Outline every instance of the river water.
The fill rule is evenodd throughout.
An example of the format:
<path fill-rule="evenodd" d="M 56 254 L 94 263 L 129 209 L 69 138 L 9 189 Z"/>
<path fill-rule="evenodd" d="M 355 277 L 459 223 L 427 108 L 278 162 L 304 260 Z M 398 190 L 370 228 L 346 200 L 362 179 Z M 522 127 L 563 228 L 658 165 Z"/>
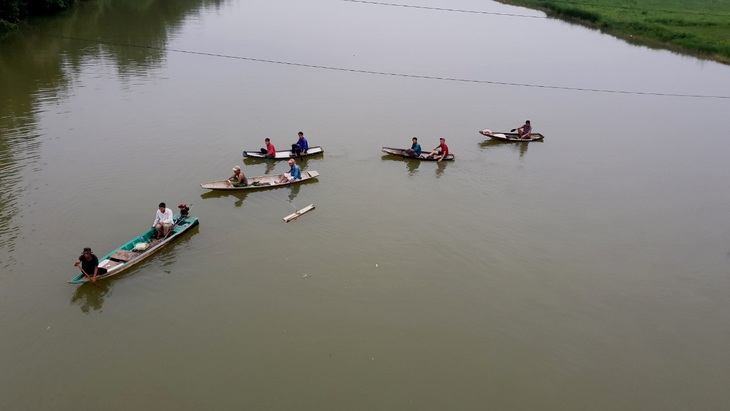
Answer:
<path fill-rule="evenodd" d="M 730 217 L 728 213 L 730 66 L 632 45 L 600 33 L 543 17 L 542 13 L 482 0 L 418 1 L 419 8 L 334 0 L 98 1 L 59 17 L 39 21 L 0 42 L 0 410 L 138 409 L 561 410 L 718 410 L 730 408 Z M 65 284 L 76 273 L 72 264 L 85 245 L 101 256 L 150 227 L 158 203 L 191 203 L 201 226 L 141 265 L 96 287 Z M 228 177 L 236 164 L 249 176 L 284 172 L 286 164 L 243 160 L 241 150 L 257 150 L 268 136 L 280 150 L 294 142 L 300 130 L 326 153 L 302 163 L 303 169 L 320 171 L 319 180 L 299 186 L 245 194 L 204 192 L 198 184 Z M 383 156 L 381 146 L 406 147 L 414 135 L 429 150 L 444 136 L 457 160 L 450 163 L 420 163 Z M 476 132 L 484 127 L 505 132 L 527 120 L 547 137 L 543 143 L 513 144 L 490 141 Z M 317 209 L 286 225 L 281 218 L 311 203 Z"/>

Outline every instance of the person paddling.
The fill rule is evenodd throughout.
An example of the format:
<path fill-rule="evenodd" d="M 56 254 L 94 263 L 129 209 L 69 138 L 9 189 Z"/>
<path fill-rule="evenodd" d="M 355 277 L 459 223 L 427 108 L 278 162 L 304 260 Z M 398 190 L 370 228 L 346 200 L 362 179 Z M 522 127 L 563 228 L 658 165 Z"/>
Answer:
<path fill-rule="evenodd" d="M 526 139 L 531 138 L 531 133 L 532 127 L 530 121 L 531 120 L 526 120 L 524 125 L 515 129 L 512 129 L 511 132 L 513 132 L 517 131 L 519 139 Z"/>
<path fill-rule="evenodd" d="M 74 266 L 79 267 L 83 273 L 92 283 L 96 283 L 97 276 L 102 275 L 107 273 L 106 269 L 98 266 L 99 262 L 98 258 L 92 252 L 91 247 L 84 247 L 82 254 L 74 264 Z"/>

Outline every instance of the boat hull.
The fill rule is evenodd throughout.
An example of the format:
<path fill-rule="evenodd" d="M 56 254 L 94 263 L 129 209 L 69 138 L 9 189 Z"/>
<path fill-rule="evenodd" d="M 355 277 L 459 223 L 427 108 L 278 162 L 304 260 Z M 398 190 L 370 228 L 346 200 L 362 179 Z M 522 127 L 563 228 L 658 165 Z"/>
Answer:
<path fill-rule="evenodd" d="M 405 149 L 397 148 L 386 147 L 382 147 L 382 151 L 387 154 L 396 156 L 415 160 L 426 161 L 439 161 L 435 158 L 421 157 L 414 157 L 408 154 Z M 453 154 L 448 154 L 442 161 L 453 161 L 455 158 Z"/>
<path fill-rule="evenodd" d="M 309 157 L 321 154 L 323 154 L 323 149 L 319 146 L 313 146 L 315 147 L 310 147 L 306 154 L 295 155 L 292 150 L 288 150 L 276 151 L 276 157 L 271 160 L 287 160 L 291 158 L 298 158 Z M 258 151 L 243 151 L 243 157 L 255 158 L 260 159 L 268 159 L 265 154 Z"/>
<path fill-rule="evenodd" d="M 107 273 L 96 277 L 98 281 L 122 273 L 140 262 L 145 260 L 178 238 L 184 233 L 199 224 L 198 218 L 189 216 L 181 218 L 178 213 L 175 217 L 176 223 L 171 231 L 170 235 L 164 239 L 152 239 L 152 235 L 156 233 L 156 229 L 152 228 L 148 230 L 116 249 L 99 259 L 99 267 L 107 269 Z M 88 278 L 81 273 L 67 282 L 71 284 L 83 284 L 89 282 Z M 143 251 L 135 251 L 135 246 L 139 243 L 146 243 L 150 246 Z"/>
<path fill-rule="evenodd" d="M 210 190 L 233 191 L 244 191 L 268 189 L 288 186 L 301 183 L 318 177 L 319 173 L 313 170 L 311 171 L 301 171 L 302 179 L 291 182 L 279 184 L 276 182 L 284 175 L 282 174 L 266 176 L 250 177 L 248 179 L 249 185 L 245 187 L 236 187 L 228 186 L 227 180 L 225 180 L 201 184 L 201 188 Z"/>
<path fill-rule="evenodd" d="M 541 141 L 545 138 L 542 134 L 538 133 L 532 133 L 530 138 L 524 139 L 519 138 L 518 133 L 510 132 L 500 132 L 488 134 L 483 131 L 479 131 L 480 134 L 484 136 L 489 137 L 496 140 L 514 142 L 522 142 Z"/>

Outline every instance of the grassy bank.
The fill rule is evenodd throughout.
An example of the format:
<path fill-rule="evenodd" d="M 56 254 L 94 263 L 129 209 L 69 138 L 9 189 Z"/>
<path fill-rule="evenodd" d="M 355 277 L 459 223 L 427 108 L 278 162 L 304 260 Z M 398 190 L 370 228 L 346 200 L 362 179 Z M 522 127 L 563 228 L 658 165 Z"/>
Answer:
<path fill-rule="evenodd" d="M 545 11 L 549 16 L 585 25 L 622 38 L 633 43 L 665 48 L 680 52 L 718 61 L 730 65 L 730 1 L 706 0 L 597 0 L 574 1 L 570 0 L 496 0 L 502 3 L 524 6 Z"/>

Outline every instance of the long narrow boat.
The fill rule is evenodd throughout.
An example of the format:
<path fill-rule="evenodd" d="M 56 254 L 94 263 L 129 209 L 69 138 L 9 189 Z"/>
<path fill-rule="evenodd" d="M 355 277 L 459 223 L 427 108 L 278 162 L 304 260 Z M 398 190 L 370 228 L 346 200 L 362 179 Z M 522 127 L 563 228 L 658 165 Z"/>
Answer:
<path fill-rule="evenodd" d="M 225 180 L 200 184 L 201 188 L 211 190 L 226 190 L 230 191 L 249 190 L 255 190 L 282 187 L 288 186 L 294 184 L 299 184 L 305 181 L 318 177 L 319 173 L 313 170 L 311 171 L 301 171 L 302 179 L 291 182 L 283 183 L 276 183 L 282 178 L 283 174 L 263 176 L 251 177 L 247 178 L 248 182 L 248 185 L 244 187 L 234 187 L 228 185 L 228 180 Z"/>
<path fill-rule="evenodd" d="M 388 154 L 397 156 L 416 160 L 429 161 L 437 161 L 437 158 L 427 157 L 427 153 L 424 152 L 421 157 L 414 157 L 407 153 L 406 149 L 397 148 L 383 147 L 382 151 Z M 451 161 L 455 158 L 453 154 L 448 154 L 442 161 Z"/>
<path fill-rule="evenodd" d="M 518 133 L 512 132 L 490 132 L 487 130 L 480 130 L 479 133 L 487 137 L 498 140 L 502 141 L 517 142 L 523 142 L 540 141 L 544 139 L 543 135 L 539 133 L 531 133 L 531 137 L 524 139 L 520 138 Z"/>
<path fill-rule="evenodd" d="M 167 237 L 163 239 L 153 239 L 153 234 L 157 233 L 155 228 L 150 229 L 99 259 L 99 267 L 107 269 L 107 273 L 97 276 L 97 281 L 119 274 L 151 256 L 156 252 L 168 245 L 187 231 L 193 227 L 199 224 L 198 218 L 189 216 L 188 217 L 186 207 L 181 209 L 181 214 L 175 214 L 173 227 Z M 89 282 L 88 278 L 82 273 L 79 274 L 67 282 L 71 284 L 83 284 Z"/>
<path fill-rule="evenodd" d="M 315 147 L 310 147 L 307 153 L 303 154 L 295 155 L 292 150 L 283 150 L 275 152 L 276 156 L 272 160 L 279 160 L 293 158 L 297 158 L 308 157 L 321 154 L 325 151 L 319 146 L 313 146 Z M 260 151 L 243 151 L 243 156 L 248 157 L 262 159 L 266 159 L 265 154 Z"/>

